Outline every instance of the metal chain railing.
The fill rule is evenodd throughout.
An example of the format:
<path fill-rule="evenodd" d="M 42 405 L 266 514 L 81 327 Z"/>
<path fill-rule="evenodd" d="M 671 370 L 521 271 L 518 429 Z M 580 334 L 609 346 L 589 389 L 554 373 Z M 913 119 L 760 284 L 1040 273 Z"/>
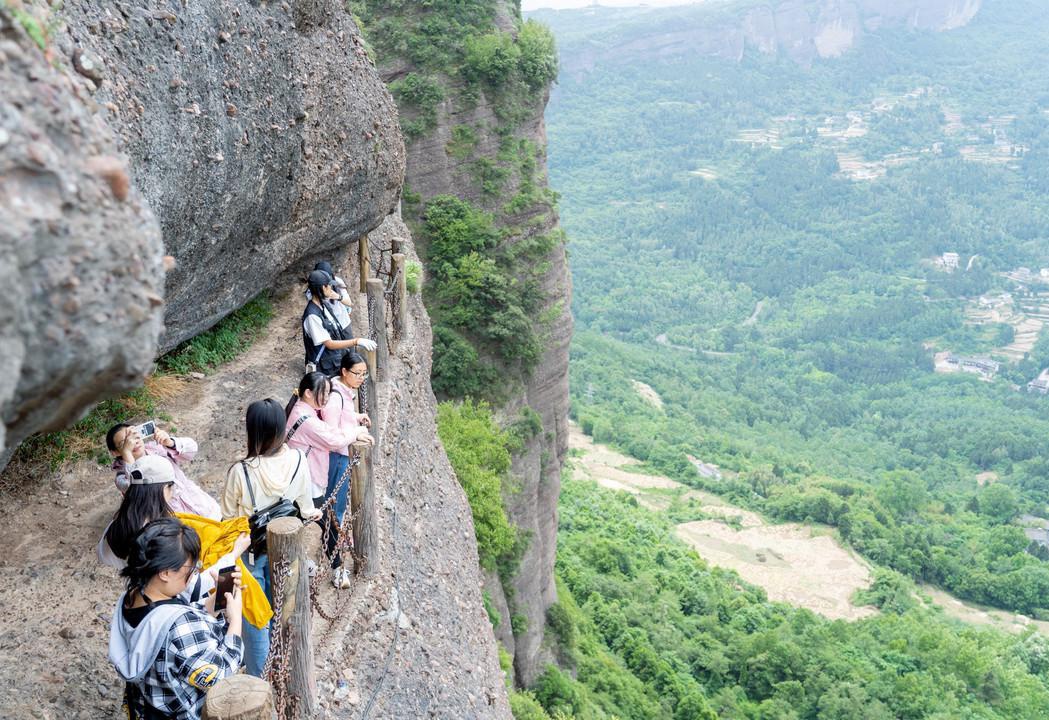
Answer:
<path fill-rule="evenodd" d="M 270 566 L 270 570 L 273 596 L 273 617 L 271 623 L 270 644 L 267 658 L 262 674 L 270 683 L 273 688 L 277 716 L 281 720 L 287 720 L 292 717 L 294 698 L 290 697 L 289 689 L 290 675 L 287 631 L 283 624 L 283 607 L 287 582 L 291 575 L 291 568 L 285 558 Z"/>
<path fill-rule="evenodd" d="M 273 594 L 273 615 L 270 647 L 263 673 L 273 687 L 278 720 L 291 719 L 297 700 L 289 694 L 290 671 L 288 654 L 289 640 L 282 619 L 285 590 L 292 571 L 285 559 L 270 566 Z M 354 545 L 352 529 L 354 514 L 351 507 L 347 508 L 340 523 L 334 509 L 339 493 L 351 479 L 353 470 L 361 463 L 360 452 L 352 449 L 351 460 L 328 498 L 320 508 L 322 515 L 322 546 L 327 550 L 332 531 L 337 533 L 330 559 L 338 557 L 363 565 L 367 561 Z M 312 608 L 330 625 L 320 636 L 321 644 L 329 639 L 350 602 L 349 593 L 340 593 L 333 609 L 325 609 L 320 600 L 320 583 L 332 573 L 331 563 L 324 563 L 310 579 L 309 588 Z M 379 261 L 372 267 L 374 274 L 386 278 L 383 296 L 396 315 L 400 300 L 396 291 L 397 277 L 402 270 L 391 273 L 382 269 L 385 249 L 379 248 L 375 256 Z M 381 675 L 365 708 L 364 717 L 369 716 L 389 669 L 397 643 L 399 633 L 395 633 L 393 641 L 388 649 Z M 393 482 L 396 483 L 400 462 L 400 448 L 410 421 L 402 406 L 405 398 L 401 395 L 398 411 L 401 416 L 400 430 L 393 454 Z M 373 297 L 369 296 L 367 302 L 368 338 L 376 342 L 378 333 Z M 367 414 L 370 401 L 365 384 L 358 389 L 360 412 Z M 397 512 L 393 510 L 391 533 L 398 534 Z M 395 324 L 394 335 L 399 338 L 403 330 Z M 400 585 L 394 572 L 395 589 Z"/>

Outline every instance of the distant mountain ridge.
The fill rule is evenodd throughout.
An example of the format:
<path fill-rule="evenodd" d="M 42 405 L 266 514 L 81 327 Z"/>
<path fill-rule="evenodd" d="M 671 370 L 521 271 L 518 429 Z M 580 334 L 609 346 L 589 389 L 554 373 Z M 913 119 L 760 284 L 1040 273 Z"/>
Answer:
<path fill-rule="evenodd" d="M 643 8 L 620 9 L 596 8 L 568 11 L 538 11 L 533 15 L 554 27 L 563 24 L 569 13 L 605 13 L 610 22 L 605 28 L 567 38 L 560 31 L 563 72 L 585 71 L 598 64 L 623 62 L 640 55 L 668 59 L 685 55 L 705 54 L 739 62 L 748 50 L 770 55 L 781 53 L 806 66 L 818 58 L 836 57 L 849 50 L 866 34 L 887 27 L 904 27 L 914 30 L 941 32 L 961 27 L 972 21 L 982 7 L 983 0 L 781 0 L 679 7 L 655 10 Z M 629 23 L 630 16 L 645 17 L 640 23 Z"/>

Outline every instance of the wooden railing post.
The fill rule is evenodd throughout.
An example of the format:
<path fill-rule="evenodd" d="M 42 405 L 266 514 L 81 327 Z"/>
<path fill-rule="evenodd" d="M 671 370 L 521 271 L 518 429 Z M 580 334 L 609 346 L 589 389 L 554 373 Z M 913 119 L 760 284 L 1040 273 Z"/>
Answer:
<path fill-rule="evenodd" d="M 367 291 L 369 307 L 369 322 L 374 321 L 374 327 L 369 327 L 369 332 L 373 334 L 377 345 L 375 367 L 371 369 L 378 382 L 384 381 L 387 368 L 389 348 L 386 329 L 385 300 L 384 288 L 382 280 L 376 278 L 367 280 Z"/>
<path fill-rule="evenodd" d="M 351 471 L 351 496 L 352 530 L 354 545 L 354 570 L 357 575 L 363 571 L 365 576 L 374 576 L 377 571 L 379 562 L 377 529 L 378 523 L 374 484 L 372 478 L 372 446 L 362 443 L 354 443 L 352 447 L 360 454 L 360 461 Z"/>
<path fill-rule="evenodd" d="M 395 310 L 393 318 L 394 330 L 394 337 L 400 339 L 405 331 L 406 321 L 406 270 L 405 255 L 399 252 L 392 255 L 392 272 L 395 278 L 394 290 L 395 302 Z"/>
<path fill-rule="evenodd" d="M 296 518 L 279 518 L 267 524 L 267 541 L 273 590 L 276 596 L 279 581 L 277 574 L 283 566 L 291 571 L 283 583 L 280 628 L 274 623 L 271 633 L 285 632 L 283 652 L 287 653 L 288 685 L 285 695 L 292 699 L 298 718 L 313 718 L 316 712 L 318 700 L 311 635 L 312 622 L 309 586 L 310 580 L 307 568 L 306 535 L 301 521 Z M 271 653 L 275 644 L 271 637 Z"/>
<path fill-rule="evenodd" d="M 202 713 L 202 720 L 272 720 L 275 711 L 273 693 L 269 683 L 259 678 L 244 674 L 237 674 L 221 680 L 212 687 L 207 693 Z"/>
<path fill-rule="evenodd" d="M 359 256 L 360 280 L 360 292 L 363 293 L 367 291 L 367 283 L 370 273 L 370 262 L 368 242 L 368 235 L 364 235 L 358 240 L 359 244 L 358 252 Z"/>

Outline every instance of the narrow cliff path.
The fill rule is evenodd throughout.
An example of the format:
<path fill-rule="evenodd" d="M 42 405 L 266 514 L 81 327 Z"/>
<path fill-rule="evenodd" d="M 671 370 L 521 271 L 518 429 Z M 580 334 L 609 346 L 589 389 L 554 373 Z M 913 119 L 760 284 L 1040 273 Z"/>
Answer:
<path fill-rule="evenodd" d="M 341 592 L 322 582 L 319 600 L 335 621 L 314 617 L 315 652 L 322 718 L 510 718 L 504 682 L 488 618 L 481 603 L 481 582 L 470 509 L 435 433 L 436 402 L 430 387 L 430 323 L 417 295 L 408 302 L 408 328 L 390 358 L 387 381 L 378 385 L 380 443 L 373 457 L 381 560 L 378 575 Z M 97 564 L 94 548 L 120 501 L 109 468 L 83 460 L 27 488 L 1 496 L 6 518 L 0 529 L 0 567 L 6 580 L 0 588 L 0 712 L 3 719 L 93 720 L 118 718 L 123 687 L 106 658 L 110 616 L 123 586 L 115 571 Z M 174 395 L 159 408 L 175 431 L 197 439 L 201 451 L 186 467 L 187 475 L 216 496 L 230 464 L 244 455 L 243 411 L 251 401 L 269 396 L 286 403 L 301 374 L 301 288 L 290 283 L 275 293 L 275 315 L 264 334 L 246 353 L 203 379 L 182 379 Z M 354 313 L 354 328 L 363 329 L 363 318 Z M 407 238 L 407 229 L 397 224 L 396 233 Z"/>
<path fill-rule="evenodd" d="M 109 618 L 122 586 L 116 572 L 97 563 L 94 548 L 121 499 L 113 484 L 111 470 L 86 459 L 41 480 L 32 490 L 24 488 L 14 497 L 4 497 L 5 521 L 0 529 L 0 567 L 6 580 L 0 588 L 0 604 L 5 620 L 0 629 L 0 717 L 84 720 L 117 717 L 122 687 L 106 658 Z M 228 465 L 244 453 L 243 411 L 249 401 L 272 395 L 285 403 L 297 379 L 301 365 L 301 341 L 295 332 L 302 298 L 289 287 L 278 294 L 270 329 L 250 350 L 202 380 L 182 379 L 174 397 L 161 405 L 160 412 L 171 417 L 176 433 L 197 439 L 201 452 L 186 468 L 188 475 L 215 496 L 219 491 Z"/>

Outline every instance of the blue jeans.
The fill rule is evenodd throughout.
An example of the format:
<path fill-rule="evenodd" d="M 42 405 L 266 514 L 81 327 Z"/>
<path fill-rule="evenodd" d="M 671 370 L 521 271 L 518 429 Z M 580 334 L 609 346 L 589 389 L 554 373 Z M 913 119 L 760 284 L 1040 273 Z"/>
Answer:
<path fill-rule="evenodd" d="M 270 629 L 269 625 L 261 629 L 255 627 L 245 619 L 242 624 L 242 633 L 245 647 L 244 656 L 244 662 L 247 674 L 257 677 L 262 677 L 262 673 L 268 654 L 270 643 Z M 272 604 L 272 589 L 268 555 L 256 557 L 254 565 L 249 562 L 249 555 L 246 551 L 242 559 L 252 576 L 257 580 Z"/>
<path fill-rule="evenodd" d="M 329 452 L 329 467 L 327 488 L 324 497 L 324 501 L 328 500 L 335 490 L 336 486 L 349 465 L 349 457 L 339 453 Z M 349 478 L 340 488 L 333 507 L 337 519 L 340 525 L 345 514 L 348 503 L 350 482 Z M 335 552 L 336 543 L 338 542 L 339 529 L 338 526 L 328 529 L 328 539 L 326 551 L 334 569 L 341 565 L 341 559 Z M 322 529 L 329 523 L 326 512 L 322 522 Z"/>

